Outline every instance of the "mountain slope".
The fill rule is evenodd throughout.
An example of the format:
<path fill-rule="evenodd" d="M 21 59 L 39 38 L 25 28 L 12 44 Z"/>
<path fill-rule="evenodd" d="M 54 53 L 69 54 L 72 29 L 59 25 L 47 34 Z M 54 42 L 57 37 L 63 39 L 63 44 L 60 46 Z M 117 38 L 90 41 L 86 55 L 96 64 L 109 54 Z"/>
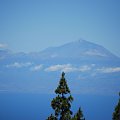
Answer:
<path fill-rule="evenodd" d="M 55 47 L 49 48 L 41 52 L 41 55 L 44 57 L 64 57 L 62 58 L 67 57 L 77 58 L 84 57 L 107 57 L 111 58 L 116 56 L 114 55 L 107 50 L 103 47 L 99 45 L 89 42 L 85 40 L 80 40 L 78 41 L 72 42 L 61 46 L 59 47 Z"/>
<path fill-rule="evenodd" d="M 31 53 L 25 54 L 27 53 L 17 53 L 9 52 L 9 50 L 1 50 L 0 53 L 0 91 L 17 92 L 29 92 L 52 93 L 59 80 L 59 76 L 62 71 L 63 71 L 67 73 L 68 84 L 69 83 L 71 88 L 74 93 L 103 94 L 112 94 L 119 91 L 120 77 L 120 58 L 116 56 L 103 47 L 99 45 L 89 42 L 85 40 L 80 40 L 78 41 L 73 42 L 57 47 L 53 47 L 43 50 L 45 51 Z"/>

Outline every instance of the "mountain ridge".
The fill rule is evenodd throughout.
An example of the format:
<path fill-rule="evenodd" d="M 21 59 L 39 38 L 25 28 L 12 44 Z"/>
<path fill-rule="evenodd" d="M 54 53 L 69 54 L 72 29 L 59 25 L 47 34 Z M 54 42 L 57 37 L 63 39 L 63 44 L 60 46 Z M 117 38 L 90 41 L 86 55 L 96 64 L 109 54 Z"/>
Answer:
<path fill-rule="evenodd" d="M 5 54 L 10 55 L 14 55 L 12 54 L 17 55 L 17 54 L 20 55 L 34 55 L 32 56 L 36 55 L 40 56 L 40 54 L 45 54 L 49 53 L 48 54 L 51 52 L 55 53 L 56 51 L 60 52 L 60 51 L 64 53 L 66 50 L 69 54 L 74 50 L 76 52 L 80 52 L 82 53 L 83 52 L 83 54 L 80 55 L 82 55 L 87 54 L 85 55 L 93 56 L 91 55 L 96 56 L 94 55 L 103 57 L 107 56 L 102 52 L 105 51 L 103 52 L 105 52 L 111 56 L 114 57 L 119 58 L 119 56 L 114 55 L 114 54 L 105 48 L 101 45 L 99 45 L 95 43 L 90 42 L 86 40 L 80 39 L 81 40 L 74 41 L 58 46 L 53 47 L 49 47 L 41 51 L 37 52 L 31 52 L 27 53 L 23 52 L 17 52 L 15 53 L 8 49 L 4 49 L 0 50 L 0 56 L 2 56 L 2 51 L 5 56 Z M 52 57 L 53 57 L 57 56 L 53 54 Z M 104 51 L 99 51 L 100 50 L 102 50 L 101 49 Z M 45 53 L 46 51 L 47 53 Z M 42 57 L 44 57 L 43 55 Z M 67 57 L 69 57 L 68 55 Z M 79 55 L 80 53 L 78 54 Z"/>
<path fill-rule="evenodd" d="M 1 51 L 0 52 L 0 91 L 19 92 L 34 92 L 32 93 L 39 92 L 52 93 L 56 84 L 58 76 L 62 71 L 66 72 L 68 77 L 70 86 L 73 92 L 73 93 L 104 94 L 114 94 L 114 93 L 119 91 L 120 77 L 120 58 L 116 56 L 103 47 L 99 45 L 84 40 L 72 42 L 56 47 L 49 48 L 40 52 L 28 53 L 27 54 L 23 52 L 16 53 L 5 51 L 7 52 Z"/>

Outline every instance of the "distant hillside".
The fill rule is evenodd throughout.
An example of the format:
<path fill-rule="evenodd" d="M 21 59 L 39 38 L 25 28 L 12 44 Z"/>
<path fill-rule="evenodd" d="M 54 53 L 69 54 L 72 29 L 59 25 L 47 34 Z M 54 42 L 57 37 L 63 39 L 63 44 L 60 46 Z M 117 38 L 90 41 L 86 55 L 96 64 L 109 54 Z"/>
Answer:
<path fill-rule="evenodd" d="M 20 52 L 22 53 L 15 53 L 9 50 L 3 50 L 5 49 L 0 50 L 0 91 L 3 92 L 36 92 L 41 93 L 43 92 L 48 93 L 52 93 L 55 87 L 59 80 L 59 75 L 62 71 L 66 72 L 67 80 L 68 78 L 68 83 L 74 93 L 101 94 L 112 94 L 116 92 L 120 91 L 119 85 L 120 83 L 120 58 L 116 56 L 102 46 L 95 44 L 85 40 L 80 40 L 78 41 L 74 41 L 58 47 L 51 47 L 44 50 L 40 52 L 26 53 Z"/>

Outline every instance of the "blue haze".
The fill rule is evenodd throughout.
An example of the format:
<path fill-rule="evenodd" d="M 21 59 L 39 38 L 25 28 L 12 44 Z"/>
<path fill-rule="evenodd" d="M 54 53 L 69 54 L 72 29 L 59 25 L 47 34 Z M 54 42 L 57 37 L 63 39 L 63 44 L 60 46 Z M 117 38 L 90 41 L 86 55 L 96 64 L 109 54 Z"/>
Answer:
<path fill-rule="evenodd" d="M 78 0 L 74 1 L 72 0 L 68 0 L 64 1 L 64 0 L 59 1 L 53 0 L 39 0 L 41 1 L 35 0 L 0 0 L 0 44 L 7 44 L 9 48 L 16 52 L 21 51 L 25 52 L 40 51 L 50 46 L 57 46 L 74 40 L 78 40 L 79 38 L 83 38 L 95 43 L 99 44 L 110 50 L 110 51 L 119 56 L 120 56 L 120 50 L 119 46 L 120 42 L 120 13 L 119 15 L 120 7 L 120 1 L 118 0 L 112 1 L 114 0 Z"/>
<path fill-rule="evenodd" d="M 7 93 L 0 93 L 0 120 L 44 120 L 52 113 L 54 113 L 50 105 L 52 98 L 56 96 L 55 95 L 45 94 L 25 94 Z M 72 104 L 72 111 L 75 113 L 80 105 L 86 118 L 86 120 L 110 120 L 112 119 L 112 115 L 114 108 L 118 101 L 118 97 L 112 96 L 85 95 L 81 95 L 77 94 L 79 95 L 73 95 L 74 99 L 73 103 Z"/>
<path fill-rule="evenodd" d="M 61 71 L 53 72 L 46 72 L 45 69 L 53 65 L 61 64 L 66 64 L 70 63 L 74 66 L 88 65 L 95 64 L 96 65 L 92 71 L 85 72 L 81 72 L 79 77 L 79 72 L 75 73 L 69 73 L 67 74 L 70 81 L 70 87 L 72 86 L 71 90 L 75 93 L 76 92 L 84 92 L 83 95 L 74 95 L 73 109 L 74 113 L 80 105 L 81 106 L 87 120 L 111 120 L 114 107 L 117 103 L 118 99 L 117 94 L 120 89 L 119 85 L 120 83 L 120 72 L 118 68 L 120 67 L 120 59 L 116 56 L 120 56 L 120 13 L 120 1 L 118 0 L 112 1 L 114 0 L 75 0 L 77 1 L 69 0 L 39 0 L 0 0 L 0 120 L 44 120 L 47 116 L 51 114 L 52 110 L 50 106 L 50 102 L 55 95 L 47 94 L 36 94 L 38 93 L 49 92 L 51 93 L 55 88 L 58 82 L 59 76 Z M 74 58 L 78 55 L 80 51 L 76 52 L 78 49 L 73 49 L 64 48 L 66 52 L 55 48 L 52 48 L 52 52 L 45 48 L 53 46 L 59 46 L 65 43 L 80 39 L 81 38 L 85 39 L 103 46 L 112 52 L 107 51 L 103 47 L 100 50 L 98 46 L 98 52 L 106 53 L 107 57 L 94 56 L 94 57 L 87 55 L 81 58 L 81 54 L 79 59 Z M 117 68 L 118 72 L 108 73 L 101 73 L 94 75 L 95 69 L 104 68 Z M 57 58 L 54 59 L 49 57 L 54 54 L 54 50 L 61 55 L 64 52 L 65 56 L 72 52 L 73 58 L 61 59 Z M 43 63 L 43 68 L 37 71 L 31 71 L 31 67 L 35 68 L 34 67 L 39 65 Z M 27 67 L 23 65 L 28 62 L 32 62 L 32 65 Z M 16 61 L 20 66 L 22 63 L 23 67 L 15 67 Z M 91 51 L 92 48 L 94 53 L 94 47 L 90 47 Z M 85 44 L 86 50 L 89 50 L 87 46 Z M 34 51 L 39 53 L 29 53 Z M 98 95 L 90 95 L 94 93 Z M 101 93 L 105 93 L 105 95 L 101 95 Z M 13 50 L 12 54 L 10 50 Z M 78 45 L 80 44 L 74 42 Z M 80 77 L 80 80 L 77 78 Z M 41 54 L 43 55 L 41 58 Z M 27 93 L 31 92 L 31 94 Z M 89 93 L 88 95 L 85 93 Z M 110 96 L 108 95 L 110 92 Z M 22 52 L 24 53 L 17 53 Z"/>

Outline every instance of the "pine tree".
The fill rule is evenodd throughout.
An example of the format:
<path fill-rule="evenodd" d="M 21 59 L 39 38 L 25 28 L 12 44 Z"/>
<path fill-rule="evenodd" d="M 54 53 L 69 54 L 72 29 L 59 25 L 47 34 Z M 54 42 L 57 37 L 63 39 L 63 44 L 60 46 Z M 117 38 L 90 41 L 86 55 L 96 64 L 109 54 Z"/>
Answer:
<path fill-rule="evenodd" d="M 73 120 L 85 120 L 85 119 L 82 112 L 81 108 L 79 108 L 79 109 L 72 119 Z"/>
<path fill-rule="evenodd" d="M 69 120 L 71 119 L 72 111 L 70 110 L 72 101 L 73 101 L 73 97 L 71 96 L 69 87 L 68 86 L 64 76 L 65 76 L 65 74 L 63 71 L 62 75 L 61 80 L 60 78 L 59 84 L 56 90 L 55 91 L 56 95 L 57 93 L 57 97 L 52 99 L 51 105 L 55 112 L 55 117 L 60 120 Z"/>
<path fill-rule="evenodd" d="M 119 99 L 117 106 L 116 104 L 115 111 L 113 113 L 113 118 L 111 119 L 116 120 L 120 120 L 120 98 Z M 119 97 L 120 97 L 120 93 L 119 92 Z"/>
<path fill-rule="evenodd" d="M 51 114 L 50 117 L 47 118 L 47 120 L 57 120 L 57 118 Z"/>
<path fill-rule="evenodd" d="M 86 120 L 81 118 L 83 118 L 83 115 L 81 109 L 79 109 L 75 116 L 72 118 L 71 104 L 73 100 L 73 98 L 71 94 L 70 90 L 67 84 L 65 77 L 65 73 L 63 71 L 62 74 L 61 78 L 59 82 L 59 84 L 56 90 L 55 91 L 56 95 L 57 93 L 57 97 L 53 98 L 52 102 L 51 100 L 51 105 L 54 111 L 55 111 L 55 115 L 53 117 L 52 113 L 50 117 L 49 116 L 47 120 Z"/>

